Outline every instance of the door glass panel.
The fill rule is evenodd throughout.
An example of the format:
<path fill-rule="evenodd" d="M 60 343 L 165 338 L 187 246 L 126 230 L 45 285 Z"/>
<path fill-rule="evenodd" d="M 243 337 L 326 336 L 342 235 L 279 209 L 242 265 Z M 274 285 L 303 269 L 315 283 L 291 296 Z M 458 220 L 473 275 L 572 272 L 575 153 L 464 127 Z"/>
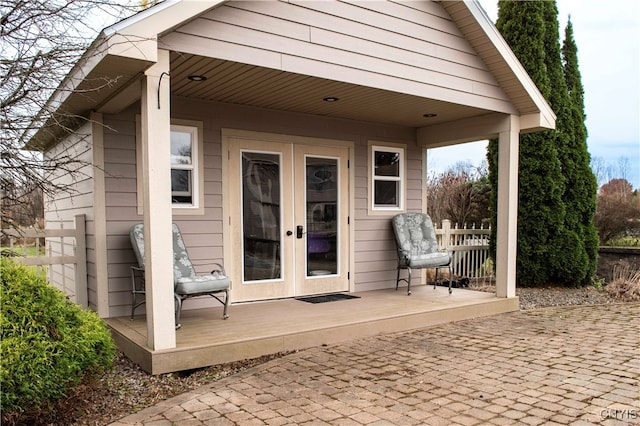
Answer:
<path fill-rule="evenodd" d="M 243 252 L 244 256 L 243 281 L 250 281 L 274 279 L 281 278 L 281 258 L 280 247 L 281 243 L 280 170 L 280 155 L 268 153 L 250 152 L 242 152 L 242 198 L 243 220 Z"/>
<path fill-rule="evenodd" d="M 306 191 L 305 197 L 306 202 L 307 256 L 307 276 L 316 276 L 337 274 L 338 256 L 338 226 L 338 165 L 337 159 L 307 156 L 305 161 Z"/>

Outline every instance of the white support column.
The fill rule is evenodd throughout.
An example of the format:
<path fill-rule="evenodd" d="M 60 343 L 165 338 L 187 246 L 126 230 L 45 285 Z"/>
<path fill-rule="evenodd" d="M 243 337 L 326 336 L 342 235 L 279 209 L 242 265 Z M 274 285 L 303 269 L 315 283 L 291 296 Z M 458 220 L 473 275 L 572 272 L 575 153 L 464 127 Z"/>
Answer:
<path fill-rule="evenodd" d="M 146 304 L 148 347 L 153 350 L 176 348 L 176 341 L 174 311 L 172 222 L 170 167 L 170 103 L 169 52 L 165 50 L 158 50 L 158 61 L 146 71 L 143 79 L 141 113 L 144 222 L 145 258 Z"/>
<path fill-rule="evenodd" d="M 497 233 L 496 258 L 496 296 L 506 298 L 515 297 L 516 283 L 517 228 L 518 192 L 519 135 L 520 128 L 518 116 L 509 116 L 507 130 L 499 132 L 498 171 Z"/>
<path fill-rule="evenodd" d="M 92 152 L 93 152 L 94 200 L 93 217 L 94 227 L 94 241 L 96 285 L 96 289 L 95 304 L 98 315 L 102 318 L 106 318 L 110 316 L 107 262 L 107 243 L 106 238 L 107 234 L 106 223 L 106 206 L 104 160 L 104 130 L 103 117 L 102 113 L 92 112 L 90 117 L 91 121 L 93 147 Z"/>

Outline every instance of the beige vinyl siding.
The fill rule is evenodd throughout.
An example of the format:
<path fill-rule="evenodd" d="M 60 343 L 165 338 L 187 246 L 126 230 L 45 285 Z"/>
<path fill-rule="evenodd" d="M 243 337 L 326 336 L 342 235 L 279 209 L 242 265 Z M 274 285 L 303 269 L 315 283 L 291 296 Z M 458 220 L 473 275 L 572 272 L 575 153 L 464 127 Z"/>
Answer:
<path fill-rule="evenodd" d="M 295 3 L 270 1 L 266 2 L 231 2 L 215 9 L 162 37 L 161 44 L 171 50 L 257 65 L 275 69 L 406 93 L 441 100 L 506 112 L 511 110 L 507 97 L 443 8 L 437 2 L 415 2 L 399 3 L 378 1 L 353 3 L 337 2 L 301 2 Z"/>
<path fill-rule="evenodd" d="M 111 129 L 105 132 L 106 205 L 107 213 L 109 297 L 110 316 L 129 315 L 131 298 L 130 266 L 136 264 L 129 237 L 129 229 L 134 224 L 143 221 L 143 216 L 137 214 L 137 190 L 135 118 L 137 110 L 133 108 L 117 116 L 105 116 L 105 123 Z M 221 160 L 218 147 L 213 146 L 207 139 L 211 133 L 205 122 L 204 135 L 204 193 L 205 215 L 186 215 L 174 216 L 174 221 L 179 224 L 193 262 L 199 272 L 208 272 L 211 268 L 211 261 L 222 261 L 222 233 L 214 230 L 222 228 L 220 220 L 221 212 Z M 204 303 L 189 303 L 190 307 L 197 307 Z M 141 308 L 135 312 L 142 315 L 145 308 Z"/>
<path fill-rule="evenodd" d="M 105 198 L 106 214 L 107 246 L 107 267 L 109 316 L 128 315 L 130 311 L 131 293 L 131 287 L 129 275 L 129 267 L 135 264 L 135 259 L 131 250 L 128 237 L 128 229 L 134 223 L 142 220 L 137 218 L 136 205 L 136 166 L 135 143 L 135 114 L 132 109 L 117 116 L 107 115 L 103 116 L 105 126 L 104 135 Z"/>
<path fill-rule="evenodd" d="M 351 223 L 355 230 L 355 240 L 351 250 L 354 257 L 354 270 L 350 271 L 354 292 L 377 288 L 387 288 L 395 285 L 396 257 L 395 244 L 390 222 L 393 212 L 386 215 L 368 216 L 368 144 L 372 139 L 378 144 L 402 144 L 406 146 L 407 175 L 407 211 L 422 211 L 422 150 L 415 144 L 415 129 L 325 118 L 316 116 L 283 112 L 214 102 L 198 101 L 187 99 L 174 99 L 172 109 L 174 117 L 197 120 L 205 122 L 205 153 L 212 149 L 219 154 L 221 129 L 226 128 L 296 136 L 302 136 L 354 142 L 356 155 L 351 161 L 351 166 L 354 170 L 354 216 Z M 213 248 L 222 251 L 222 234 L 211 240 L 221 245 Z M 210 186 L 221 187 L 221 181 L 206 181 L 207 192 Z M 211 122 L 212 140 L 206 128 L 209 121 Z M 200 239 L 205 245 L 210 237 L 206 236 Z M 223 229 L 220 221 L 216 229 Z M 213 172 L 219 170 L 216 162 Z M 204 167 L 209 168 L 207 160 Z"/>
<path fill-rule="evenodd" d="M 355 211 L 355 220 L 353 224 L 355 228 L 355 238 L 353 251 L 355 258 L 355 266 L 354 277 L 355 291 L 362 291 L 395 287 L 397 258 L 394 234 L 391 227 L 391 218 L 399 211 L 393 211 L 383 214 L 369 215 L 370 210 L 368 166 L 368 140 L 375 140 L 375 146 L 384 146 L 384 141 L 374 137 L 363 136 L 356 152 Z M 424 189 L 422 182 L 422 151 L 416 145 L 414 140 L 390 139 L 385 139 L 392 144 L 402 143 L 406 144 L 405 158 L 406 164 L 406 181 L 405 185 L 406 197 L 405 211 L 422 211 L 422 194 Z"/>
<path fill-rule="evenodd" d="M 79 214 L 86 215 L 87 268 L 88 274 L 88 298 L 90 307 L 95 308 L 96 292 L 95 267 L 95 237 L 93 233 L 93 174 L 92 161 L 91 126 L 86 124 L 57 145 L 43 154 L 46 161 L 66 163 L 71 158 L 73 162 L 54 171 L 50 179 L 53 185 L 64 187 L 66 190 L 53 194 L 45 192 L 44 196 L 45 208 L 45 227 L 49 229 L 73 229 L 75 225 L 75 216 Z M 50 283 L 67 294 L 75 302 L 75 272 L 74 265 L 47 265 L 47 276 Z M 46 242 L 46 251 L 53 256 L 68 255 L 74 255 L 75 242 L 73 238 L 48 238 Z"/>
<path fill-rule="evenodd" d="M 110 316 L 129 315 L 131 298 L 130 266 L 136 263 L 129 239 L 129 229 L 134 224 L 143 221 L 143 216 L 137 214 L 137 190 L 135 118 L 138 110 L 134 107 L 118 115 L 105 115 L 105 152 L 107 231 L 107 246 Z M 211 261 L 222 262 L 221 181 L 221 163 L 219 139 L 217 145 L 213 143 L 209 116 L 200 114 L 196 117 L 173 114 L 175 118 L 204 121 L 204 193 L 205 215 L 186 215 L 174 216 L 174 221 L 179 225 L 189 249 L 189 254 L 199 272 L 206 272 L 212 269 Z M 189 302 L 186 309 L 206 305 L 208 301 Z M 145 313 L 142 307 L 135 313 L 140 314 Z"/>
<path fill-rule="evenodd" d="M 395 279 L 395 246 L 389 220 L 393 214 L 368 216 L 368 202 L 367 153 L 369 140 L 374 140 L 378 143 L 404 144 L 407 148 L 407 210 L 420 211 L 422 203 L 422 153 L 415 143 L 414 129 L 340 120 L 211 102 L 196 102 L 186 99 L 174 99 L 173 116 L 178 118 L 203 121 L 204 127 L 205 216 L 177 216 L 175 220 L 181 228 L 191 256 L 199 272 L 205 272 L 211 268 L 211 261 L 223 262 L 222 212 L 221 129 L 228 128 L 351 141 L 355 144 L 355 158 L 351 160 L 355 177 L 353 198 L 355 215 L 351 223 L 354 228 L 355 240 L 352 248 L 354 269 L 350 272 L 354 291 L 392 287 Z M 129 315 L 130 306 L 130 266 L 136 263 L 130 245 L 128 231 L 131 225 L 144 219 L 137 214 L 136 203 L 135 128 L 135 108 L 116 116 L 105 116 L 104 143 L 107 232 L 107 260 L 109 316 Z M 77 179 L 74 189 L 82 189 L 82 193 L 60 194 L 55 201 L 55 213 L 50 203 L 46 219 L 49 227 L 56 223 L 71 227 L 73 215 L 80 213 L 87 214 L 90 303 L 95 299 L 95 239 L 92 220 L 91 167 L 85 166 L 82 179 Z M 58 153 L 76 152 L 77 158 L 90 162 L 91 153 L 87 135 L 78 134 L 47 154 L 50 157 Z M 72 283 L 73 271 L 58 267 L 53 272 L 53 280 L 60 286 Z M 204 306 L 212 303 L 206 300 L 189 302 L 186 309 Z M 63 180 L 69 177 L 61 174 L 58 179 Z M 52 247 L 59 251 L 62 247 Z"/>
<path fill-rule="evenodd" d="M 421 210 L 421 162 L 422 154 L 415 142 L 415 130 L 408 128 L 332 119 L 215 102 L 199 101 L 183 98 L 174 98 L 172 102 L 172 118 L 202 121 L 204 128 L 205 212 L 202 216 L 175 216 L 174 220 L 180 226 L 193 261 L 200 272 L 207 272 L 213 262 L 223 262 L 222 173 L 221 132 L 223 128 L 351 141 L 355 144 L 355 158 L 351 163 L 355 170 L 354 218 L 355 239 L 353 248 L 354 266 L 351 276 L 355 291 L 393 286 L 395 281 L 395 245 L 390 225 L 391 215 L 368 216 L 367 148 L 369 140 L 407 145 L 407 207 L 411 210 Z M 136 213 L 135 133 L 134 129 L 135 113 L 133 109 L 116 116 L 105 116 L 105 147 L 108 260 L 110 316 L 128 315 L 130 308 L 130 290 L 129 267 L 135 263 L 128 236 L 129 226 L 144 219 Z M 204 299 L 187 302 L 185 309 L 208 306 L 213 302 Z"/>

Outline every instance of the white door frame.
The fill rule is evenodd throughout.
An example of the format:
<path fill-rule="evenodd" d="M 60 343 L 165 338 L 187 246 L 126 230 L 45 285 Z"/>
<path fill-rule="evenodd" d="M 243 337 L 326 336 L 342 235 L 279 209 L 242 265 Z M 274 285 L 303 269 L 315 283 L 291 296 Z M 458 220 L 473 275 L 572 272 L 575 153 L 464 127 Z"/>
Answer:
<path fill-rule="evenodd" d="M 240 139 L 289 144 L 297 144 L 330 146 L 348 148 L 348 161 L 353 166 L 355 155 L 355 144 L 351 141 L 307 137 L 233 129 L 222 129 L 221 135 L 222 143 L 222 180 L 223 200 L 222 204 L 223 222 L 223 249 L 225 265 L 231 265 L 237 261 L 231 244 L 232 238 L 238 238 L 237 231 L 231 225 L 233 215 L 237 213 L 231 203 L 229 194 L 231 190 L 232 184 L 230 177 L 233 175 L 229 159 L 232 139 Z M 355 179 L 355 167 L 351 166 L 348 170 L 348 213 L 350 225 L 348 227 L 348 253 L 343 254 L 348 256 L 348 265 L 347 278 L 349 291 L 353 292 L 355 287 L 354 280 L 355 258 L 354 254 L 355 240 L 355 227 L 353 223 L 355 215 L 354 201 Z M 235 285 L 241 285 L 241 281 L 237 283 L 232 282 L 231 293 L 231 302 L 234 302 L 233 289 Z"/>

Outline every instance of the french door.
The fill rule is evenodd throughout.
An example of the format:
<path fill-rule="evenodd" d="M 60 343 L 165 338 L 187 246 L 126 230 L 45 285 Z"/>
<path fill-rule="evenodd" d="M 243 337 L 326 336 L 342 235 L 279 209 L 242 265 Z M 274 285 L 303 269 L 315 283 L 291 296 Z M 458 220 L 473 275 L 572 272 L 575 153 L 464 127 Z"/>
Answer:
<path fill-rule="evenodd" d="M 233 256 L 230 272 L 233 282 L 232 301 L 248 301 L 299 296 L 348 290 L 349 241 L 348 222 L 348 148 L 297 144 L 231 138 L 229 146 L 230 196 L 230 239 Z"/>

